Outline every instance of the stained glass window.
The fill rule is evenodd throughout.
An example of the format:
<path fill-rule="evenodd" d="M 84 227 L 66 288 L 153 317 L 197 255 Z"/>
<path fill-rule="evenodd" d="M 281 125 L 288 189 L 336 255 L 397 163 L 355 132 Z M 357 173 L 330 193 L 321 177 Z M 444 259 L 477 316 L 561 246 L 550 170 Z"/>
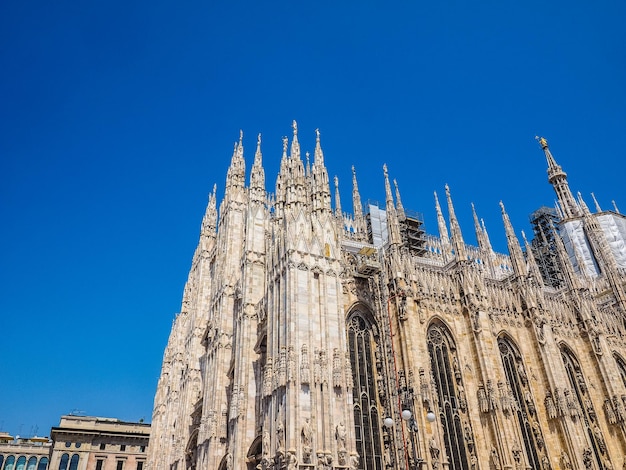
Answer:
<path fill-rule="evenodd" d="M 373 350 L 376 344 L 371 322 L 358 312 L 352 315 L 348 323 L 348 337 L 353 380 L 353 393 L 354 411 L 357 451 L 360 456 L 359 468 L 365 470 L 383 470 L 382 448 L 380 427 L 381 423 L 378 415 L 374 359 Z"/>
<path fill-rule="evenodd" d="M 467 441 L 464 437 L 464 427 L 468 427 L 470 434 L 469 421 L 462 422 L 463 412 L 460 408 L 460 396 L 461 374 L 459 369 L 455 343 L 448 329 L 442 323 L 435 323 L 429 327 L 427 334 L 427 342 L 431 361 L 431 365 L 438 405 L 438 412 L 445 444 L 450 470 L 469 470 Z"/>

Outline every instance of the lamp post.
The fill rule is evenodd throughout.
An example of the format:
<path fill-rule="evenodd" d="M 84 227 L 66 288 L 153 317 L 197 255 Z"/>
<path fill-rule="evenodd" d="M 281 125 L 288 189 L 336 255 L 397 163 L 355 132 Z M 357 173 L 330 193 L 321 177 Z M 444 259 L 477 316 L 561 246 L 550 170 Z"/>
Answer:
<path fill-rule="evenodd" d="M 413 469 L 418 468 L 424 462 L 423 458 L 417 456 L 415 448 L 418 429 L 417 422 L 412 412 L 407 406 L 403 406 L 400 415 L 402 419 L 405 423 L 409 432 L 407 437 L 405 437 L 405 443 L 404 447 L 406 460 L 408 469 Z M 393 418 L 389 417 L 383 418 L 383 424 L 390 432 L 395 423 Z M 436 420 L 436 415 L 429 407 L 425 417 L 430 424 Z"/>

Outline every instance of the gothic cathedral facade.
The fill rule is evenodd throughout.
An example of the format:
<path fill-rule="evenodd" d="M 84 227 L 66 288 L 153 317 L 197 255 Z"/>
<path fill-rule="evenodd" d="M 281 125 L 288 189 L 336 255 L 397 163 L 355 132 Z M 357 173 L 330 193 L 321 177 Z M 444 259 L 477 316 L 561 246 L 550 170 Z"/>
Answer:
<path fill-rule="evenodd" d="M 626 469 L 626 218 L 615 209 L 590 211 L 581 196 L 574 197 L 544 138 L 538 140 L 547 158 L 549 182 L 557 194 L 557 207 L 538 217 L 533 240 L 519 240 L 501 203 L 509 254 L 495 253 L 486 230 L 474 211 L 477 246 L 465 245 L 449 189 L 446 185 L 447 222 L 435 192 L 439 236 L 425 234 L 420 217 L 403 208 L 398 188 L 384 166 L 385 206 L 362 204 L 354 168 L 352 186 L 353 214 L 342 213 L 337 178 L 332 209 L 330 184 L 318 133 L 312 163 L 303 161 L 295 122 L 290 146 L 286 137 L 274 194 L 266 193 L 260 136 L 247 184 L 242 138 L 236 143 L 218 212 L 215 187 L 211 193 L 182 301 L 167 344 L 155 398 L 147 466 L 149 470 L 408 469 L 431 470 Z"/>

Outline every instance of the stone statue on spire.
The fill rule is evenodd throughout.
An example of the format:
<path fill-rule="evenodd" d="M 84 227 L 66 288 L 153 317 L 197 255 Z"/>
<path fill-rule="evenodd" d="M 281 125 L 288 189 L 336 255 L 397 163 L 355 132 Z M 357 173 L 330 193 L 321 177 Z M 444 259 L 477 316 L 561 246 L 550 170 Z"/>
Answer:
<path fill-rule="evenodd" d="M 535 136 L 536 139 L 540 144 L 542 148 L 543 149 L 544 149 L 548 148 L 548 144 L 547 140 L 543 137 Z"/>
<path fill-rule="evenodd" d="M 286 153 L 288 145 L 288 139 L 286 136 L 282 138 L 283 143 L 283 153 Z"/>
<path fill-rule="evenodd" d="M 293 120 L 292 124 L 293 130 L 294 135 L 297 135 L 298 130 L 297 128 L 297 124 L 296 120 Z"/>

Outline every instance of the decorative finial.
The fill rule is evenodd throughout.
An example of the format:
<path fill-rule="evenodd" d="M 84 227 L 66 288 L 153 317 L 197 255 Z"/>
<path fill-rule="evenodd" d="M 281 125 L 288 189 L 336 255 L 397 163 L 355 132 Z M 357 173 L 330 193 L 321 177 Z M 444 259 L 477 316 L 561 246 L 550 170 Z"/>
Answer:
<path fill-rule="evenodd" d="M 259 133 L 257 137 L 257 145 L 260 146 L 261 142 L 261 133 Z"/>
<path fill-rule="evenodd" d="M 543 137 L 535 136 L 535 138 L 540 144 L 543 150 L 544 149 L 548 148 L 548 144 L 547 140 Z"/>
<path fill-rule="evenodd" d="M 292 124 L 294 136 L 297 135 L 297 124 L 296 120 L 293 120 Z"/>
<path fill-rule="evenodd" d="M 592 191 L 591 195 L 594 202 L 595 206 L 597 212 L 602 212 L 602 210 L 596 198 L 594 193 Z"/>
<path fill-rule="evenodd" d="M 282 139 L 283 143 L 283 153 L 286 153 L 288 145 L 288 139 L 285 135 Z"/>
<path fill-rule="evenodd" d="M 353 164 L 351 168 L 352 170 L 353 176 L 356 176 L 355 166 Z"/>
<path fill-rule="evenodd" d="M 243 130 L 240 130 L 239 144 L 240 143 L 241 145 L 243 138 Z"/>
<path fill-rule="evenodd" d="M 388 175 L 388 172 L 386 163 L 384 164 L 383 165 L 383 169 L 385 177 L 389 176 Z"/>
<path fill-rule="evenodd" d="M 334 183 L 336 188 L 338 188 L 339 185 L 339 181 L 337 176 L 334 176 Z"/>
<path fill-rule="evenodd" d="M 317 128 L 315 129 L 316 137 L 316 141 L 319 142 L 320 140 L 320 133 L 319 128 Z"/>

